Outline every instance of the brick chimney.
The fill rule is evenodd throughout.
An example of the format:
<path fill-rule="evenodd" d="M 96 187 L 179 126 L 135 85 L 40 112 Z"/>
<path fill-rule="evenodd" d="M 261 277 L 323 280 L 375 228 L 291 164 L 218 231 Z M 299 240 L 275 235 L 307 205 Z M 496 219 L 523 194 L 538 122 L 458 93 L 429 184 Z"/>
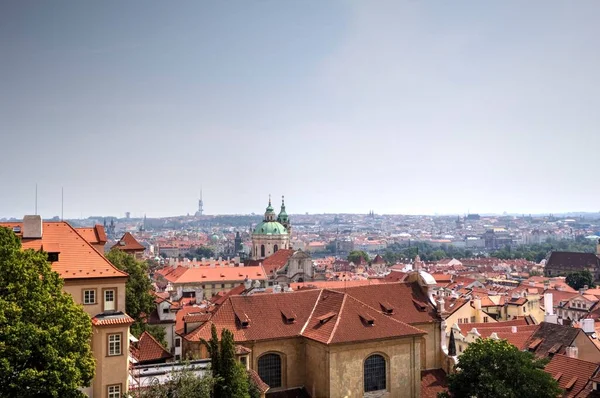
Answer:
<path fill-rule="evenodd" d="M 37 215 L 25 215 L 23 219 L 23 223 L 22 236 L 23 239 L 38 239 L 42 238 L 42 221 L 41 216 Z"/>

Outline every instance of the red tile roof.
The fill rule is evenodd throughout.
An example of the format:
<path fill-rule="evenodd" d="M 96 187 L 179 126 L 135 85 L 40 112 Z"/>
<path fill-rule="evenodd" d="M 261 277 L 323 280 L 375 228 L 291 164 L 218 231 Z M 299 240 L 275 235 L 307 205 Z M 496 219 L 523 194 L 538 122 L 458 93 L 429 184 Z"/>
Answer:
<path fill-rule="evenodd" d="M 552 375 L 555 379 L 558 378 L 558 385 L 565 391 L 562 397 L 569 398 L 574 397 L 583 390 L 591 377 L 598 371 L 599 365 L 595 363 L 573 358 L 560 354 L 555 354 L 546 366 L 544 370 Z"/>
<path fill-rule="evenodd" d="M 147 332 L 145 330 L 141 335 L 138 342 L 132 345 L 132 355 L 139 363 L 156 362 L 163 362 L 173 357 L 169 351 L 168 351 L 151 335 Z"/>
<path fill-rule="evenodd" d="M 247 372 L 252 383 L 257 387 L 260 392 L 264 394 L 268 391 L 270 387 L 265 383 L 262 380 L 258 374 L 254 370 L 250 369 Z"/>
<path fill-rule="evenodd" d="M 145 247 L 139 243 L 131 233 L 126 232 L 120 240 L 116 244 L 111 247 L 111 250 L 116 249 L 126 251 L 144 251 Z"/>
<path fill-rule="evenodd" d="M 356 280 L 342 281 L 318 281 L 295 283 L 290 283 L 290 287 L 294 290 L 304 289 L 311 288 L 332 288 L 330 289 L 349 287 L 356 286 L 371 285 L 375 285 L 387 282 L 382 279 L 369 278 L 371 279 Z"/>
<path fill-rule="evenodd" d="M 134 323 L 134 320 L 129 315 L 122 313 L 118 313 L 116 314 L 109 314 L 103 315 L 105 314 L 95 316 L 91 320 L 93 325 L 98 326 L 102 326 L 125 325 L 130 325 Z"/>
<path fill-rule="evenodd" d="M 107 242 L 107 237 L 103 225 L 96 225 L 92 228 L 75 228 L 80 235 L 90 243 L 95 244 L 103 244 Z"/>
<path fill-rule="evenodd" d="M 214 323 L 219 334 L 224 327 L 232 331 L 237 342 L 304 336 L 327 344 L 412 335 L 418 335 L 424 332 L 407 324 L 409 321 L 417 323 L 432 322 L 438 319 L 432 307 L 424 302 L 425 311 L 419 311 L 412 303 L 411 299 L 428 299 L 417 292 L 420 288 L 411 284 L 395 283 L 391 289 L 380 289 L 384 284 L 336 290 L 326 289 L 311 289 L 285 293 L 263 294 L 229 297 L 215 312 L 211 320 L 185 336 L 188 341 L 197 341 L 210 338 L 210 327 Z M 383 306 L 392 308 L 392 313 L 385 316 Z"/>
<path fill-rule="evenodd" d="M 59 257 L 58 261 L 52 262 L 52 269 L 58 273 L 64 279 L 98 278 L 121 277 L 128 277 L 127 273 L 120 270 L 115 267 L 67 222 L 44 222 L 42 225 L 42 238 L 38 239 L 22 239 L 22 245 L 23 249 L 27 249 L 40 250 L 44 247 L 60 248 Z M 22 223 L 0 223 L 0 226 L 11 228 L 15 226 L 22 228 Z"/>
<path fill-rule="evenodd" d="M 434 370 L 429 370 L 421 371 L 421 398 L 437 398 L 437 394 L 441 392 L 447 391 L 448 386 L 447 383 L 447 376 L 445 372 L 441 369 L 436 369 Z"/>
<path fill-rule="evenodd" d="M 191 268 L 180 266 L 174 269 L 164 269 L 166 272 L 162 274 L 165 279 L 170 282 L 179 284 L 184 283 L 211 283 L 216 282 L 220 283 L 225 282 L 242 282 L 247 278 L 253 280 L 266 280 L 265 270 L 261 267 L 215 267 Z"/>
<path fill-rule="evenodd" d="M 281 249 L 276 252 L 262 261 L 262 264 L 267 274 L 275 273 L 281 268 L 286 265 L 289 259 L 295 252 L 293 249 Z"/>

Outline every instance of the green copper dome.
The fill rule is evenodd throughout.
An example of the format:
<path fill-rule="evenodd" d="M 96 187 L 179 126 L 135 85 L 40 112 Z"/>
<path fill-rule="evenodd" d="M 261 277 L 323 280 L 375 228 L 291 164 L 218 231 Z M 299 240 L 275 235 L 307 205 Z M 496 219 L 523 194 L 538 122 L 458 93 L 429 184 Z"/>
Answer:
<path fill-rule="evenodd" d="M 256 226 L 254 230 L 253 235 L 284 235 L 288 233 L 285 227 L 281 223 L 274 221 L 263 221 Z"/>

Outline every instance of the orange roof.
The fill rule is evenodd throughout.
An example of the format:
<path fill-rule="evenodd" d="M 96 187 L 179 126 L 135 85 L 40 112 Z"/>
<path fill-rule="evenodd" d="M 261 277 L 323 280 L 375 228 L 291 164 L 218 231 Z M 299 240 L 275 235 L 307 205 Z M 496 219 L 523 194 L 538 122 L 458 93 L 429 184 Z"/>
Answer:
<path fill-rule="evenodd" d="M 122 313 L 116 313 L 114 314 L 100 314 L 92 318 L 92 324 L 96 326 L 106 326 L 134 324 L 134 320 L 129 315 Z"/>
<path fill-rule="evenodd" d="M 126 251 L 144 251 L 145 247 L 140 244 L 133 236 L 130 232 L 126 232 L 120 240 L 116 244 L 111 247 L 111 250 L 116 249 Z"/>
<path fill-rule="evenodd" d="M 290 287 L 294 290 L 310 288 L 340 288 L 356 286 L 369 285 L 375 285 L 388 282 L 382 279 L 365 279 L 361 280 L 337 281 L 318 281 L 295 283 L 290 283 Z"/>
<path fill-rule="evenodd" d="M 22 239 L 22 245 L 23 249 L 41 250 L 45 247 L 57 247 L 60 249 L 58 261 L 52 262 L 52 269 L 55 271 L 64 279 L 96 278 L 119 277 L 127 277 L 128 274 L 116 268 L 67 222 L 43 222 L 42 238 L 38 239 Z M 0 226 L 10 227 L 17 226 L 22 227 L 22 223 L 0 223 Z"/>
<path fill-rule="evenodd" d="M 270 274 L 276 272 L 281 268 L 286 265 L 289 259 L 294 253 L 294 249 L 281 249 L 276 252 L 262 261 L 262 264 L 267 274 Z"/>
<path fill-rule="evenodd" d="M 232 331 L 237 342 L 296 337 L 303 336 L 326 344 L 423 334 L 421 330 L 407 324 L 411 322 L 431 322 L 438 319 L 432 306 L 426 304 L 427 298 L 415 292 L 421 288 L 413 284 L 393 283 L 335 290 L 329 289 L 309 289 L 285 293 L 259 294 L 247 296 L 232 296 L 217 309 L 210 321 L 184 337 L 190 341 L 199 341 L 200 338 L 209 339 L 211 324 L 215 325 L 219 333 L 222 329 L 226 328 Z M 419 310 L 411 301 L 416 298 L 423 301 L 424 310 Z M 390 289 L 380 289 L 389 285 Z"/>
<path fill-rule="evenodd" d="M 107 242 L 107 237 L 103 225 L 96 225 L 92 228 L 75 228 L 78 233 L 85 239 L 90 243 L 95 244 L 102 244 Z"/>
<path fill-rule="evenodd" d="M 571 358 L 561 354 L 555 354 L 550 361 L 545 367 L 544 370 L 552 375 L 558 381 L 559 387 L 566 391 L 561 397 L 575 397 L 582 391 L 590 379 L 598 369 L 599 365 L 595 363 L 582 360 L 581 359 Z"/>
<path fill-rule="evenodd" d="M 173 357 L 170 352 L 165 349 L 153 336 L 146 331 L 144 331 L 141 335 L 138 342 L 134 345 L 132 345 L 132 355 L 139 363 L 165 361 Z"/>
<path fill-rule="evenodd" d="M 180 266 L 163 275 L 166 280 L 173 283 L 201 283 L 226 282 L 242 282 L 247 278 L 253 280 L 267 280 L 264 269 L 260 266 L 248 267 L 241 267 L 189 268 Z"/>

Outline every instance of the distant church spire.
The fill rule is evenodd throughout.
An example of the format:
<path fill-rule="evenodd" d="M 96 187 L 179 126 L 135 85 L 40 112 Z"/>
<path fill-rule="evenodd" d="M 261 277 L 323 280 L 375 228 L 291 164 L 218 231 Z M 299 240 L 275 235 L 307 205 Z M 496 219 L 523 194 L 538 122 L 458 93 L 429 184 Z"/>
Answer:
<path fill-rule="evenodd" d="M 198 203 L 198 211 L 196 212 L 196 216 L 202 216 L 203 214 L 203 201 L 202 192 L 202 188 L 201 186 L 200 193 L 200 197 Z"/>

